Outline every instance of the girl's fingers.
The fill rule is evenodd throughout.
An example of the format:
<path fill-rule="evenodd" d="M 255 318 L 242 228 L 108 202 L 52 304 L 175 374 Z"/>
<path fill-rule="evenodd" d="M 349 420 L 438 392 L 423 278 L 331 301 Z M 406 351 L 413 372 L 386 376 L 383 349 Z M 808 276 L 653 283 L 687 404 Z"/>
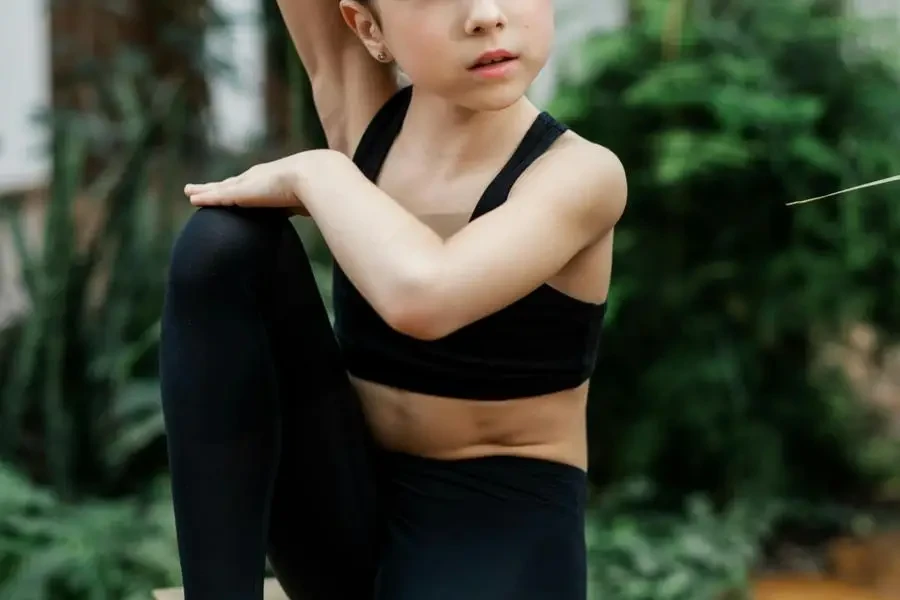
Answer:
<path fill-rule="evenodd" d="M 193 206 L 216 206 L 225 204 L 221 196 L 213 192 L 205 192 L 207 193 L 202 193 L 190 195 L 190 201 Z"/>
<path fill-rule="evenodd" d="M 188 195 L 196 194 L 223 187 L 232 185 L 238 182 L 239 177 L 235 176 L 221 181 L 196 184 L 190 183 L 185 185 L 184 192 Z"/>
<path fill-rule="evenodd" d="M 212 184 L 208 183 L 206 184 L 187 184 L 184 188 L 184 193 L 189 196 L 207 192 L 216 189 L 217 184 Z"/>
<path fill-rule="evenodd" d="M 186 184 L 185 189 L 186 193 L 197 193 L 214 189 L 223 187 L 227 184 L 223 181 L 224 182 L 216 182 L 197 184 Z"/>
<path fill-rule="evenodd" d="M 240 186 L 231 186 L 227 187 L 212 185 L 188 193 L 191 203 L 196 206 L 225 205 L 236 205 L 247 197 L 247 191 Z"/>
<path fill-rule="evenodd" d="M 260 195 L 258 188 L 252 181 L 243 180 L 226 185 L 224 181 L 220 184 L 209 184 L 197 189 L 187 192 L 191 203 L 196 206 L 233 205 L 267 205 L 265 195 Z"/>

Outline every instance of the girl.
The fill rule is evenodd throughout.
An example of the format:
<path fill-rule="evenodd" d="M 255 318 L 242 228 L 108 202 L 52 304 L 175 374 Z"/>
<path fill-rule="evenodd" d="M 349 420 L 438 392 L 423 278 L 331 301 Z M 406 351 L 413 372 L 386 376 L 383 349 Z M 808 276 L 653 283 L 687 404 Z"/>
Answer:
<path fill-rule="evenodd" d="M 261 165 L 226 181 L 186 186 L 185 192 L 198 208 L 175 244 L 164 311 L 161 368 L 180 556 L 187 600 L 259 600 L 266 552 L 288 596 L 294 600 L 583 600 L 586 595 L 584 520 L 586 453 L 585 410 L 589 379 L 597 352 L 611 270 L 612 232 L 626 202 L 626 178 L 613 153 L 579 137 L 529 102 L 524 94 L 546 61 L 553 35 L 553 0 L 339 0 L 280 0 L 280 8 L 308 73 L 329 146 Z M 289 211 L 312 217 L 335 259 L 333 289 L 336 321 L 333 331 L 300 241 L 287 219 Z M 399 89 L 393 67 L 400 67 L 413 85 Z"/>

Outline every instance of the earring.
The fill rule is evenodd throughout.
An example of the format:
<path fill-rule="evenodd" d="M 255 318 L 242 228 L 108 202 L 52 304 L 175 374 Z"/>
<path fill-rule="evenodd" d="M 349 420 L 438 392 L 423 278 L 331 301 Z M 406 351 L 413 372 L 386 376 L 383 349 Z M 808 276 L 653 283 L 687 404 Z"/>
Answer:
<path fill-rule="evenodd" d="M 379 51 L 377 55 L 377 60 L 383 62 L 387 61 L 387 56 L 385 52 L 383 51 Z"/>

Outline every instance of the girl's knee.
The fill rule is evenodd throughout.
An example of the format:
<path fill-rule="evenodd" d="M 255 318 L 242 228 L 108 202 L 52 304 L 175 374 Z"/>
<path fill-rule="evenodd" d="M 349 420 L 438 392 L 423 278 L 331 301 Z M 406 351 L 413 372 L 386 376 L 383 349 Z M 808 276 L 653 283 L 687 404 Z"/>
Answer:
<path fill-rule="evenodd" d="M 212 281 L 231 281 L 236 283 L 242 280 L 240 275 L 266 268 L 275 260 L 283 225 L 290 226 L 284 213 L 260 209 L 243 209 L 235 207 L 213 207 L 199 209 L 191 216 L 175 242 L 170 259 L 169 286 L 197 288 L 208 284 Z"/>

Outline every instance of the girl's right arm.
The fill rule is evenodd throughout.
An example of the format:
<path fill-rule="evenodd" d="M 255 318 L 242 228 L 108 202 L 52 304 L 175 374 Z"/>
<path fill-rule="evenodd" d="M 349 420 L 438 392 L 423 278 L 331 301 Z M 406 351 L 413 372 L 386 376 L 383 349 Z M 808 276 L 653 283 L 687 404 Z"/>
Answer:
<path fill-rule="evenodd" d="M 342 15 L 339 0 L 277 0 L 287 28 L 311 83 L 314 103 L 330 148 L 352 156 L 365 129 L 375 114 L 397 90 L 398 86 L 392 66 L 375 60 L 346 23 Z"/>

